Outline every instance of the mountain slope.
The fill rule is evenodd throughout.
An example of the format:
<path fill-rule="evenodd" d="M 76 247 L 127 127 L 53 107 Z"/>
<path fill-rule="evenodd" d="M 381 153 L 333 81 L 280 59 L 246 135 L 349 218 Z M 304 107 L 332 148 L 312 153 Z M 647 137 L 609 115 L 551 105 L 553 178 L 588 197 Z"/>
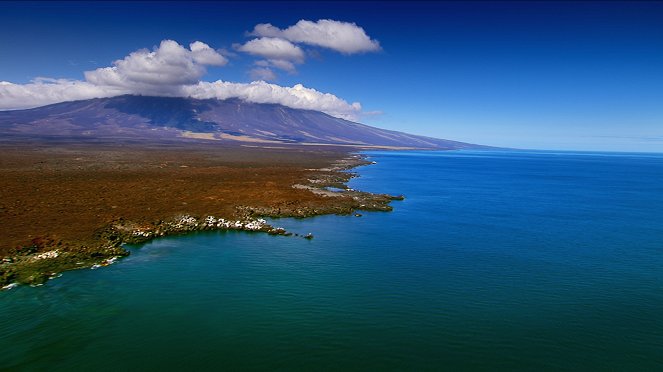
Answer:
<path fill-rule="evenodd" d="M 252 103 L 236 99 L 220 100 L 213 99 L 203 100 L 188 98 L 139 96 L 127 95 L 121 96 L 60 103 L 32 109 L 0 112 L 0 134 L 4 136 L 71 137 L 118 139 L 124 138 L 167 139 L 192 139 L 269 143 L 333 144 L 340 145 L 406 147 L 437 149 L 477 148 L 481 146 L 459 142 L 414 135 L 377 128 L 341 119 L 316 111 L 295 109 L 280 105 Z"/>

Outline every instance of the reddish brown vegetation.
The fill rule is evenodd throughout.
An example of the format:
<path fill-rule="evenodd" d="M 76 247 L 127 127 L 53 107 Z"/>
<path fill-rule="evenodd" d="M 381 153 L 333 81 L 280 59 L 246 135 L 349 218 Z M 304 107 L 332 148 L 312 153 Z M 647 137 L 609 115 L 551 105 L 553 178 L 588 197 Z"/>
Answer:
<path fill-rule="evenodd" d="M 345 155 L 342 150 L 297 148 L 281 149 L 252 148 L 214 144 L 146 144 L 121 145 L 78 143 L 52 143 L 48 144 L 5 144 L 0 146 L 0 257 L 21 246 L 39 250 L 45 245 L 80 243 L 94 244 L 95 231 L 120 218 L 139 223 L 147 223 L 184 213 L 202 216 L 212 214 L 231 218 L 237 215 L 237 206 L 253 206 L 259 208 L 271 208 L 290 205 L 320 207 L 339 202 L 290 186 L 297 183 L 305 183 L 314 168 L 325 167 Z"/>

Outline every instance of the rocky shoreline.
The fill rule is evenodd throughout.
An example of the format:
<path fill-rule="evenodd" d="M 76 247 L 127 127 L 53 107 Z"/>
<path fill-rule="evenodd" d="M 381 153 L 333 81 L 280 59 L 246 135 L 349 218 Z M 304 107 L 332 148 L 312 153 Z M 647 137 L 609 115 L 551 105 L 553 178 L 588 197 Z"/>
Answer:
<path fill-rule="evenodd" d="M 75 244 L 62 242 L 56 239 L 42 238 L 33 239 L 30 245 L 17 247 L 0 260 L 0 288 L 9 289 L 21 284 L 40 285 L 57 276 L 63 271 L 87 268 L 97 268 L 114 263 L 117 259 L 129 255 L 129 251 L 123 248 L 123 244 L 140 244 L 161 236 L 182 234 L 194 231 L 217 230 L 238 230 L 288 236 L 294 235 L 284 229 L 270 225 L 263 217 L 277 218 L 282 217 L 304 218 L 317 215 L 332 214 L 352 214 L 359 210 L 370 211 L 391 211 L 390 201 L 403 200 L 402 196 L 369 193 L 351 189 L 347 186 L 347 182 L 358 175 L 347 171 L 358 166 L 372 164 L 361 155 L 352 154 L 335 162 L 328 168 L 309 169 L 310 173 L 306 181 L 290 186 L 299 189 L 305 189 L 324 198 L 328 198 L 329 203 L 310 205 L 293 201 L 283 203 L 277 206 L 237 205 L 232 216 L 180 214 L 167 219 L 150 222 L 138 222 L 120 218 L 100 229 L 94 234 L 95 244 Z M 314 238 L 311 234 L 305 235 L 293 234 L 308 239 Z"/>

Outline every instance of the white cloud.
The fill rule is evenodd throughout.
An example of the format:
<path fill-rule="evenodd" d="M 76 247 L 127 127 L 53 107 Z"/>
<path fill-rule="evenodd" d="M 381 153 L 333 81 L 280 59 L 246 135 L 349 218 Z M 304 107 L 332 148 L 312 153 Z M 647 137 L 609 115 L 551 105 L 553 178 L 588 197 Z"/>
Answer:
<path fill-rule="evenodd" d="M 228 63 L 228 61 L 222 54 L 209 47 L 210 46 L 200 41 L 196 41 L 190 44 L 190 48 L 192 56 L 195 62 L 206 65 L 222 66 Z"/>
<path fill-rule="evenodd" d="M 112 66 L 85 72 L 86 81 L 76 80 L 40 78 L 26 84 L 15 84 L 0 80 L 0 109 L 17 109 L 35 107 L 60 102 L 129 94 L 225 99 L 230 98 L 237 98 L 256 103 L 275 103 L 294 108 L 322 111 L 333 116 L 354 120 L 361 114 L 361 105 L 357 103 L 350 103 L 330 93 L 324 93 L 298 84 L 292 87 L 284 87 L 262 81 L 256 81 L 247 84 L 221 81 L 207 82 L 200 80 L 206 71 L 205 65 L 220 65 L 226 63 L 226 59 L 202 42 L 192 43 L 188 49 L 171 40 L 165 40 L 153 51 L 143 49 L 132 53 L 123 59 L 114 62 Z M 279 59 L 265 61 L 260 64 L 263 70 L 258 78 L 264 80 L 275 77 L 269 74 L 269 66 L 277 66 Z"/>
<path fill-rule="evenodd" d="M 266 67 L 273 67 L 293 74 L 296 70 L 295 63 L 299 64 L 304 62 L 305 54 L 302 49 L 286 40 L 276 38 L 262 37 L 263 38 L 253 39 L 242 45 L 236 44 L 235 48 L 240 51 L 267 59 L 256 61 L 255 64 L 265 68 L 261 69 L 252 69 L 249 73 L 253 75 L 264 74 L 271 78 L 265 80 L 275 80 L 276 74 L 270 69 Z"/>
<path fill-rule="evenodd" d="M 249 71 L 249 75 L 253 81 L 257 80 L 272 81 L 276 80 L 277 76 L 276 75 L 270 68 L 264 67 L 257 67 L 250 70 Z"/>
<path fill-rule="evenodd" d="M 283 37 L 283 31 L 277 27 L 274 26 L 268 23 L 264 24 L 259 24 L 255 26 L 253 31 L 249 33 L 250 36 L 254 36 L 275 37 Z"/>
<path fill-rule="evenodd" d="M 284 60 L 277 60 L 272 59 L 268 60 L 259 60 L 254 63 L 255 65 L 263 67 L 274 67 L 285 71 L 291 73 L 295 73 L 296 71 L 295 65 L 292 62 Z"/>
<path fill-rule="evenodd" d="M 246 53 L 265 58 L 262 66 L 276 68 L 291 73 L 296 73 L 295 64 L 304 63 L 305 53 L 297 44 L 304 44 L 331 49 L 344 54 L 351 54 L 380 51 L 381 49 L 379 42 L 370 38 L 363 29 L 354 23 L 344 22 L 327 19 L 315 21 L 301 20 L 294 25 L 282 30 L 268 23 L 256 25 L 253 31 L 247 34 L 259 37 L 244 44 L 234 44 L 235 49 Z M 315 48 L 308 51 L 315 53 Z"/>
<path fill-rule="evenodd" d="M 173 40 L 165 40 L 153 51 L 142 49 L 131 53 L 123 59 L 113 62 L 113 67 L 107 67 L 85 72 L 85 79 L 93 85 L 129 90 L 135 93 L 148 94 L 176 94 L 180 85 L 196 84 L 206 72 L 205 65 L 222 65 L 226 63 L 227 59 L 202 42 L 195 42 L 191 44 L 191 49 L 187 49 Z"/>
<path fill-rule="evenodd" d="M 300 84 L 290 87 L 285 87 L 260 81 L 255 81 L 248 84 L 228 82 L 219 80 L 214 82 L 200 82 L 195 85 L 185 87 L 184 91 L 190 97 L 202 99 L 217 98 L 217 99 L 238 98 L 251 102 L 260 103 L 274 103 L 294 108 L 321 111 L 333 116 L 356 121 L 361 111 L 361 104 L 357 102 L 351 104 L 333 94 L 320 92 L 311 88 L 307 88 Z"/>
<path fill-rule="evenodd" d="M 261 37 L 278 38 L 288 40 L 295 43 L 301 43 L 328 48 L 346 54 L 350 54 L 381 51 L 381 47 L 378 41 L 370 38 L 362 28 L 353 23 L 344 22 L 326 19 L 315 21 L 301 20 L 294 25 L 282 30 L 270 24 L 260 24 L 256 25 L 250 35 Z"/>
<path fill-rule="evenodd" d="M 293 73 L 294 73 L 296 69 L 294 64 L 290 61 L 274 59 L 267 60 L 271 66 L 275 67 L 288 72 Z"/>
<path fill-rule="evenodd" d="M 84 81 L 60 79 L 36 79 L 28 84 L 15 84 L 4 81 L 0 82 L 0 109 L 20 109 L 36 107 L 59 102 L 69 101 L 112 96 L 130 93 L 131 92 L 121 89 L 114 89 L 107 87 L 101 87 Z"/>
<path fill-rule="evenodd" d="M 291 61 L 299 63 L 303 62 L 304 58 L 304 53 L 302 49 L 288 41 L 283 39 L 267 37 L 262 37 L 260 38 L 251 40 L 244 44 L 236 46 L 237 50 L 258 56 L 273 60 L 282 60 Z"/>

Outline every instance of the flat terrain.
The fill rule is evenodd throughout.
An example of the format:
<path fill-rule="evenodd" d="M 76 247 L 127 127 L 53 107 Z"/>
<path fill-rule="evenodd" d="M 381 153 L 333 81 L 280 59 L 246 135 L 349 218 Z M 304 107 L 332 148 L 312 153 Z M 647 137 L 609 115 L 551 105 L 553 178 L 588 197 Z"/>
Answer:
<path fill-rule="evenodd" d="M 131 144 L 121 145 L 59 142 L 48 144 L 0 145 L 0 255 L 17 246 L 30 244 L 31 239 L 47 237 L 67 241 L 91 241 L 96 230 L 119 218 L 138 222 L 164 219 L 179 214 L 235 216 L 237 205 L 272 207 L 294 203 L 301 205 L 313 205 L 329 201 L 309 191 L 294 188 L 290 185 L 306 182 L 310 169 L 325 167 L 345 154 L 335 150 L 265 149 L 198 144 Z"/>

